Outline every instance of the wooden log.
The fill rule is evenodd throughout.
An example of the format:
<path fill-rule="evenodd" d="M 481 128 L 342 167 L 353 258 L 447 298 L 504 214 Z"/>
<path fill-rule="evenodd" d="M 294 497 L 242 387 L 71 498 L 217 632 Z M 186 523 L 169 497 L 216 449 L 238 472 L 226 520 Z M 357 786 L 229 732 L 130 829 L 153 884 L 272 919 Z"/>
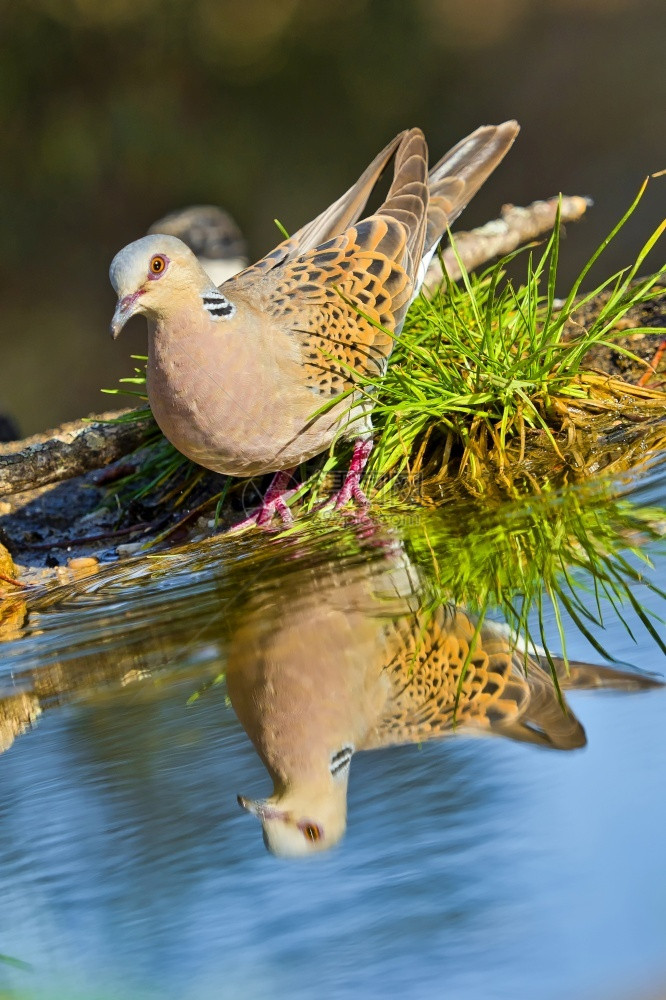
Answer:
<path fill-rule="evenodd" d="M 96 416 L 63 424 L 58 428 L 20 441 L 0 445 L 0 497 L 71 478 L 92 470 L 101 468 L 132 452 L 141 445 L 154 426 L 150 419 L 117 423 L 106 422 L 130 412 L 126 410 Z"/>
<path fill-rule="evenodd" d="M 454 282 L 462 277 L 458 257 L 468 272 L 507 254 L 551 230 L 555 223 L 559 198 L 552 198 L 545 201 L 536 201 L 526 207 L 503 205 L 500 218 L 468 232 L 457 232 L 453 234 L 457 256 L 452 247 L 446 247 L 442 254 L 447 273 Z M 561 196 L 561 223 L 573 222 L 581 218 L 591 203 L 589 199 L 577 196 Z M 442 272 L 439 259 L 435 256 L 426 274 L 425 289 L 431 293 L 442 283 Z"/>

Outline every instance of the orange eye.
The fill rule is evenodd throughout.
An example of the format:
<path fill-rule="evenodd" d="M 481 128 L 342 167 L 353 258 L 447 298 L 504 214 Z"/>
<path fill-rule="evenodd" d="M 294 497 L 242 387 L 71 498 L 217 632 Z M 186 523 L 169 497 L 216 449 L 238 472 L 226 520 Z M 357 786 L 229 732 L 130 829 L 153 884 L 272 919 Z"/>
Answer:
<path fill-rule="evenodd" d="M 303 829 L 304 836 L 308 839 L 313 842 L 317 842 L 321 838 L 322 834 L 321 830 L 318 826 L 311 824 L 307 824 Z"/>
<path fill-rule="evenodd" d="M 157 275 L 161 274 L 166 269 L 166 259 L 161 255 L 156 255 L 151 258 L 149 268 L 151 273 Z"/>

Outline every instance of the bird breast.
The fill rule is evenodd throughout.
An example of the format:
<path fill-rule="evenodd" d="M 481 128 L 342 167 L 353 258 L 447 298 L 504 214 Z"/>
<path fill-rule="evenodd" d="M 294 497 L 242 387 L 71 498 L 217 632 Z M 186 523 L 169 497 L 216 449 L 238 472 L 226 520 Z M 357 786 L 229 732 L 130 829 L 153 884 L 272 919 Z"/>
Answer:
<path fill-rule="evenodd" d="M 151 409 L 160 428 L 175 447 L 193 461 L 216 472 L 238 476 L 252 476 L 293 467 L 328 449 L 349 409 L 349 398 L 313 420 L 322 400 L 304 383 L 297 341 L 284 331 L 265 328 L 265 320 L 239 305 L 233 320 L 215 322 L 201 309 L 193 323 L 191 309 L 154 327 L 150 334 L 147 385 Z"/>

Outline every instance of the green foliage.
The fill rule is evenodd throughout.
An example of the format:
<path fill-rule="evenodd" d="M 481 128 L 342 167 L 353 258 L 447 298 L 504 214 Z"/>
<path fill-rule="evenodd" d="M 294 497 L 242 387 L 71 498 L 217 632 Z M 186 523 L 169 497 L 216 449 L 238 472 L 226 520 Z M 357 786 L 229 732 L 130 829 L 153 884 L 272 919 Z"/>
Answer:
<path fill-rule="evenodd" d="M 401 338 L 397 341 L 387 373 L 377 388 L 367 381 L 364 387 L 374 402 L 373 420 L 379 431 L 368 470 L 370 483 L 384 482 L 385 489 L 400 472 L 419 473 L 416 445 L 435 427 L 451 433 L 465 451 L 474 438 L 487 431 L 496 440 L 501 462 L 510 439 L 523 434 L 525 426 L 545 430 L 556 450 L 548 407 L 553 395 L 573 399 L 586 398 L 590 389 L 579 381 L 585 355 L 593 345 L 608 342 L 614 325 L 631 309 L 649 300 L 666 273 L 664 269 L 651 277 L 636 281 L 636 273 L 666 227 L 663 222 L 645 243 L 633 264 L 607 279 L 579 299 L 578 293 L 592 266 L 635 211 L 644 191 L 644 185 L 630 208 L 583 269 L 563 304 L 556 303 L 555 290 L 560 241 L 559 219 L 541 257 L 535 262 L 529 249 L 525 282 L 517 286 L 506 278 L 506 269 L 515 253 L 474 277 L 464 271 L 461 285 L 446 281 L 432 298 L 421 295 L 411 307 Z M 606 290 L 611 292 L 592 324 L 575 339 L 564 340 L 565 331 L 577 309 Z"/>
<path fill-rule="evenodd" d="M 522 638 L 526 653 L 539 645 L 546 648 L 547 619 L 552 616 L 557 626 L 560 648 L 566 660 L 566 635 L 580 631 L 601 655 L 611 660 L 615 658 L 599 636 L 611 619 L 620 621 L 635 642 L 635 637 L 621 610 L 628 605 L 661 651 L 666 654 L 663 632 L 664 621 L 645 609 L 635 595 L 639 584 L 666 601 L 666 594 L 650 578 L 653 566 L 645 550 L 647 545 L 665 551 L 660 527 L 666 519 L 664 508 L 639 504 L 622 486 L 602 480 L 536 497 L 524 497 L 498 507 L 472 503 L 444 507 L 406 525 L 403 531 L 411 558 L 422 568 L 428 594 L 426 604 L 433 608 L 447 600 L 479 613 L 481 621 L 489 610 L 498 611 L 514 633 Z"/>
<path fill-rule="evenodd" d="M 632 309 L 654 298 L 666 274 L 666 267 L 647 278 L 637 280 L 636 275 L 666 227 L 664 221 L 645 242 L 635 261 L 581 296 L 580 290 L 592 267 L 635 212 L 646 187 L 645 183 L 630 207 L 583 268 L 564 302 L 556 301 L 555 290 L 560 251 L 559 217 L 542 254 L 535 260 L 532 248 L 512 254 L 477 275 L 468 275 L 462 265 L 463 279 L 459 285 L 446 279 L 431 298 L 421 294 L 410 308 L 401 337 L 397 338 L 386 375 L 379 383 L 353 373 L 355 385 L 372 401 L 376 438 L 365 480 L 366 488 L 376 488 L 375 500 L 385 499 L 405 473 L 411 480 L 423 474 L 433 451 L 426 447 L 436 431 L 447 458 L 454 453 L 458 471 L 465 469 L 468 479 L 480 489 L 484 479 L 498 470 L 510 496 L 516 493 L 507 472 L 509 447 L 520 440 L 520 455 L 524 454 L 526 433 L 537 430 L 552 444 L 551 460 L 564 458 L 554 432 L 561 424 L 561 412 L 553 414 L 552 400 L 579 404 L 594 394 L 594 386 L 581 380 L 585 355 L 595 344 L 610 343 L 615 325 Z M 201 478 L 202 472 L 157 434 L 139 471 L 119 485 L 121 496 L 175 498 L 180 503 Z M 327 475 L 344 463 L 334 443 L 327 458 L 312 473 L 307 469 L 303 485 L 291 502 L 303 500 L 308 510 L 323 502 L 329 487 Z M 604 291 L 607 296 L 592 323 L 573 338 L 564 336 L 577 310 Z M 130 393 L 145 401 L 145 369 L 137 368 L 133 377 L 121 380 L 133 389 L 105 391 Z M 518 285 L 507 277 L 507 268 L 520 253 L 527 253 L 525 280 Z M 483 439 L 491 441 L 494 465 L 483 461 Z M 145 409 L 136 411 L 136 418 L 145 418 Z"/>

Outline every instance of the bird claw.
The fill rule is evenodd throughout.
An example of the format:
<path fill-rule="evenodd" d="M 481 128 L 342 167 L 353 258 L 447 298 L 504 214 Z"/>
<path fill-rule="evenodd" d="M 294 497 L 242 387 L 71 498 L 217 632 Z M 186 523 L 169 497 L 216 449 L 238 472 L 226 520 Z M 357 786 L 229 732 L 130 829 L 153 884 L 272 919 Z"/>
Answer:
<path fill-rule="evenodd" d="M 251 527 L 257 527 L 265 531 L 274 531 L 291 526 L 294 520 L 292 513 L 282 497 L 279 497 L 268 502 L 264 502 L 256 512 L 230 528 L 226 534 L 239 532 Z M 280 517 L 281 523 L 280 527 L 273 526 L 272 521 L 276 514 Z"/>
<path fill-rule="evenodd" d="M 295 491 L 292 476 L 293 470 L 285 470 L 275 474 L 259 508 L 256 512 L 234 526 L 229 530 L 235 532 L 252 527 L 258 527 L 264 530 L 279 530 L 272 527 L 273 518 L 276 514 L 280 517 L 282 529 L 288 527 L 293 523 L 294 518 L 286 502 L 286 498 L 291 497 Z"/>
<path fill-rule="evenodd" d="M 265 528 L 270 528 L 273 518 L 276 514 L 280 517 L 283 527 L 287 527 L 293 524 L 294 519 L 290 510 L 285 501 L 284 496 L 278 496 L 277 498 L 263 504 L 257 513 L 256 518 L 256 523 L 258 527 Z"/>
<path fill-rule="evenodd" d="M 335 510 L 340 510 L 353 498 L 361 509 L 365 509 L 370 506 L 370 502 L 360 486 L 360 480 L 372 448 L 372 441 L 367 439 L 358 439 L 355 444 L 351 463 L 341 488 L 331 498 L 325 506 L 332 505 Z"/>
<path fill-rule="evenodd" d="M 370 506 L 370 501 L 361 488 L 358 482 L 345 482 L 340 490 L 333 496 L 329 502 L 335 510 L 339 510 L 347 505 L 351 499 L 355 500 L 359 507 L 364 509 Z"/>
<path fill-rule="evenodd" d="M 340 510 L 346 507 L 349 502 L 353 499 L 359 507 L 364 511 L 370 506 L 370 501 L 361 488 L 357 481 L 349 482 L 347 478 L 341 488 L 330 496 L 317 504 L 313 509 L 314 512 L 320 512 L 326 510 Z"/>

